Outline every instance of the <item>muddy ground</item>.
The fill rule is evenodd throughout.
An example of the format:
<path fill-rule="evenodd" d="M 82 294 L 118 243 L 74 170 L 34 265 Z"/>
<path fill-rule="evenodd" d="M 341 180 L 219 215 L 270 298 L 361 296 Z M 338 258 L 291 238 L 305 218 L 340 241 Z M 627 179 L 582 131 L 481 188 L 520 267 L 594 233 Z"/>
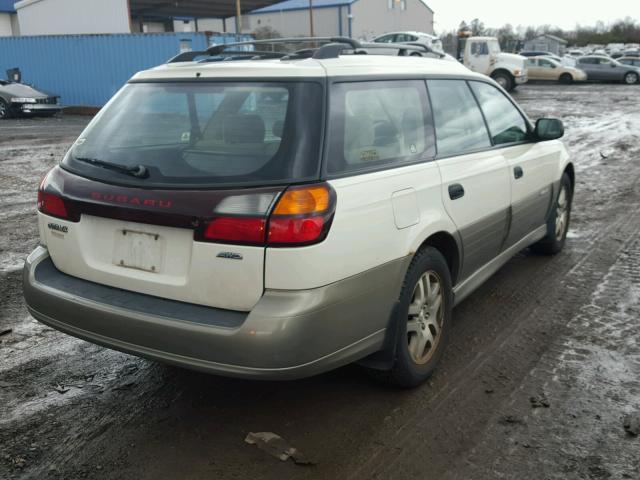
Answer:
<path fill-rule="evenodd" d="M 216 377 L 165 366 L 102 348 L 67 336 L 35 322 L 26 312 L 21 295 L 20 268 L 26 254 L 36 245 L 35 192 L 41 177 L 61 156 L 88 119 L 78 117 L 0 122 L 0 292 L 0 330 L 13 329 L 0 339 L 0 478 L 119 479 L 317 479 L 321 478 L 374 479 L 640 479 L 640 439 L 624 432 L 623 416 L 640 411 L 640 137 L 639 87 L 616 85 L 526 85 L 514 95 L 533 118 L 550 114 L 566 121 L 566 143 L 578 168 L 572 227 L 564 252 L 552 259 L 522 251 L 454 312 L 453 339 L 440 367 L 429 383 L 412 391 L 399 391 L 374 383 L 353 366 L 309 379 L 285 383 L 250 382 Z M 318 463 L 314 466 L 300 466 L 274 459 L 243 440 L 249 431 L 275 431 Z"/>

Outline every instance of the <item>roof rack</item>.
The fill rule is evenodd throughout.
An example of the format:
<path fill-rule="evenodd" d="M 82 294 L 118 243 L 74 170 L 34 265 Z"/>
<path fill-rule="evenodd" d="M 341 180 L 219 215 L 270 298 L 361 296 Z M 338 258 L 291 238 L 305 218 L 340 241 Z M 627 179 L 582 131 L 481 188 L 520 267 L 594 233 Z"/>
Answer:
<path fill-rule="evenodd" d="M 405 56 L 411 54 L 408 52 L 430 53 L 444 57 L 444 53 L 434 50 L 426 44 L 416 42 L 391 44 L 387 43 L 363 43 L 347 37 L 295 37 L 291 38 L 283 38 L 256 40 L 214 45 L 203 51 L 190 51 L 181 53 L 171 59 L 166 63 L 189 62 L 199 57 L 207 57 L 203 61 L 234 60 L 241 59 L 271 59 L 278 58 L 285 60 L 308 58 L 323 59 L 336 58 L 345 52 L 350 51 L 354 54 L 369 54 L 368 50 L 396 50 L 395 56 Z M 237 48 L 242 47 L 287 44 L 297 44 L 295 43 L 314 44 L 323 43 L 319 46 L 314 48 L 307 47 L 293 52 L 282 52 L 263 50 L 242 50 Z M 234 50 L 227 51 L 230 47 Z"/>

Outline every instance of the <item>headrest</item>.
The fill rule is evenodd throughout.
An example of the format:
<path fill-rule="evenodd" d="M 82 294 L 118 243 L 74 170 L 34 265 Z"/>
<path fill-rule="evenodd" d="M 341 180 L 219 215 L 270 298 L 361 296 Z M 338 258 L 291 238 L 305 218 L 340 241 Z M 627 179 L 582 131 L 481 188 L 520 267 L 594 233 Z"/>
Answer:
<path fill-rule="evenodd" d="M 259 115 L 251 114 L 238 114 L 236 115 L 230 115 L 225 118 L 224 125 L 224 139 L 225 143 L 232 144 L 263 143 L 265 136 L 265 125 L 263 120 Z"/>

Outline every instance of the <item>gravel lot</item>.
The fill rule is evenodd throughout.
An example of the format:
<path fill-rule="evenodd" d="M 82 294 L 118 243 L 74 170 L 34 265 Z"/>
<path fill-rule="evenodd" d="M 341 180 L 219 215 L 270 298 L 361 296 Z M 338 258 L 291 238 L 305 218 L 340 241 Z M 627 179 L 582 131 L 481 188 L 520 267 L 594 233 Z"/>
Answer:
<path fill-rule="evenodd" d="M 513 94 L 533 119 L 546 114 L 565 120 L 567 145 L 577 166 L 577 185 L 572 226 L 564 253 L 550 259 L 522 251 L 454 312 L 452 342 L 440 368 L 428 384 L 411 391 L 397 391 L 368 380 L 354 365 L 311 379 L 285 383 L 250 382 L 209 376 L 149 362 L 74 339 L 35 322 L 27 313 L 21 295 L 21 264 L 37 243 L 35 200 L 38 183 L 46 171 L 57 162 L 87 122 L 86 117 L 2 121 L 0 125 L 0 285 L 1 293 L 0 330 L 13 330 L 0 337 L 0 478 L 183 479 L 301 478 L 386 479 L 433 478 L 456 479 L 571 479 L 640 478 L 640 438 L 624 432 L 623 416 L 640 412 L 640 136 L 639 87 L 616 85 L 526 85 Z M 248 432 L 274 431 L 318 463 L 312 467 L 279 461 L 243 441 Z"/>

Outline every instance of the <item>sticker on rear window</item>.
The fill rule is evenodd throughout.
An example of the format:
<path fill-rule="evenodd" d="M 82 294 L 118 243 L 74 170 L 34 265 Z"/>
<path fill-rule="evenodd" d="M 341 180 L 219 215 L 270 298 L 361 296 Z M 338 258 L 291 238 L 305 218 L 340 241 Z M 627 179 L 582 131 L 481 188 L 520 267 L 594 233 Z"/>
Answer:
<path fill-rule="evenodd" d="M 360 160 L 365 162 L 378 160 L 379 158 L 377 150 L 373 149 L 371 150 L 367 150 L 361 151 L 360 156 Z"/>

